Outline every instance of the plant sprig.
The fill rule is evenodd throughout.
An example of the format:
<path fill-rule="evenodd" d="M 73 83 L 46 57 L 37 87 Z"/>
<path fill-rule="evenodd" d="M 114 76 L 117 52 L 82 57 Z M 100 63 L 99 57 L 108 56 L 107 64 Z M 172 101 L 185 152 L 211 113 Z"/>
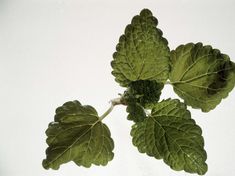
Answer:
<path fill-rule="evenodd" d="M 193 108 L 198 108 L 205 112 L 212 110 L 220 103 L 222 99 L 227 97 L 230 91 L 234 88 L 235 82 L 235 65 L 227 55 L 221 53 L 218 49 L 214 49 L 210 46 L 199 43 L 189 43 L 178 47 L 174 50 L 170 51 L 167 40 L 162 35 L 162 31 L 157 28 L 158 21 L 148 9 L 143 9 L 140 14 L 132 18 L 131 24 L 127 25 L 125 32 L 120 38 L 116 48 L 111 65 L 113 69 L 112 73 L 117 81 L 122 87 L 126 87 L 126 91 L 119 98 L 111 100 L 111 106 L 103 115 L 99 116 L 95 109 L 91 106 L 87 105 L 83 105 L 78 101 L 70 101 L 57 108 L 54 121 L 50 123 L 46 131 L 47 139 L 46 141 L 49 146 L 46 151 L 46 159 L 42 160 L 44 169 L 59 169 L 60 165 L 73 160 L 79 166 L 89 167 L 93 164 L 98 165 L 106 165 L 113 157 L 114 143 L 109 129 L 102 121 L 112 110 L 117 105 L 122 105 L 127 106 L 127 119 L 133 121 L 131 133 L 133 145 L 137 147 L 139 151 L 157 159 L 161 159 L 174 170 L 178 171 L 183 170 L 189 173 L 195 173 L 202 175 L 206 173 L 208 168 L 206 163 L 207 155 L 204 149 L 204 140 L 202 136 L 202 130 L 191 117 L 189 110 L 187 110 L 187 105 Z M 169 84 L 173 86 L 175 93 L 185 101 L 183 103 L 176 99 L 169 99 L 159 102 L 161 92 L 165 84 Z"/>

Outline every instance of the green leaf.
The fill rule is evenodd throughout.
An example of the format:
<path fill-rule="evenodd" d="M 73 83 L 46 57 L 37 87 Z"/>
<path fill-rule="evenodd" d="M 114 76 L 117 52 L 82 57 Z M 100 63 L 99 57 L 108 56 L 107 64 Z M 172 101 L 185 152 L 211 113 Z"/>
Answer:
<path fill-rule="evenodd" d="M 50 123 L 46 133 L 48 137 L 46 141 L 49 146 L 46 151 L 46 159 L 43 160 L 43 167 L 46 169 L 52 168 L 53 169 L 59 169 L 61 164 L 66 163 L 70 161 L 74 161 L 79 166 L 89 167 L 93 164 L 98 165 L 105 165 L 112 159 L 114 155 L 112 151 L 114 147 L 113 139 L 110 136 L 110 132 L 107 126 L 100 121 L 98 115 L 96 111 L 93 107 L 87 105 L 83 106 L 77 101 L 72 101 L 64 104 L 60 107 L 56 109 L 56 114 L 54 120 L 54 122 Z"/>
<path fill-rule="evenodd" d="M 135 122 L 139 122 L 143 121 L 146 117 L 146 112 L 145 114 L 144 108 L 138 103 L 134 102 L 129 104 L 128 103 L 126 110 L 129 113 L 127 117 L 128 120 L 131 120 Z"/>
<path fill-rule="evenodd" d="M 129 113 L 127 117 L 128 120 L 131 120 L 135 122 L 139 122 L 143 121 L 146 117 L 146 114 L 143 106 L 139 103 L 138 103 L 136 98 L 132 95 L 127 92 L 125 92 L 124 96 L 124 100 L 123 100 L 127 106 L 126 111 Z"/>
<path fill-rule="evenodd" d="M 128 93 L 132 95 L 136 98 L 136 101 L 141 104 L 144 108 L 151 109 L 153 105 L 157 103 L 159 100 L 161 93 L 162 88 L 163 90 L 164 85 L 163 83 L 159 83 L 155 81 L 143 80 L 138 80 L 140 81 L 135 81 L 130 83 L 128 90 Z"/>
<path fill-rule="evenodd" d="M 166 39 L 162 37 L 162 32 L 156 27 L 158 23 L 157 18 L 153 17 L 151 12 L 147 8 L 141 11 L 140 15 L 135 16 L 125 30 L 125 34 L 120 37 L 119 42 L 116 47 L 116 51 L 113 55 L 114 60 L 110 63 L 113 69 L 112 73 L 115 77 L 115 79 L 121 86 L 128 87 L 129 83 L 133 81 L 142 80 L 155 80 L 159 82 L 164 82 L 168 79 L 169 67 L 169 61 L 170 51 L 168 47 L 168 43 Z"/>
<path fill-rule="evenodd" d="M 228 94 L 233 88 L 235 84 L 235 64 L 231 61 L 227 55 L 220 53 L 220 51 L 209 46 L 204 46 L 200 43 L 195 44 L 191 43 L 185 45 L 181 45 L 171 52 L 171 61 L 172 69 L 170 75 L 170 81 L 171 81 L 175 91 L 180 97 L 184 99 L 185 103 L 195 108 L 200 108 L 203 112 L 207 112 L 213 109 L 220 103 L 222 99 L 228 96 Z"/>
<path fill-rule="evenodd" d="M 184 104 L 179 102 L 179 100 L 173 100 L 169 99 L 156 104 L 151 113 L 151 115 L 142 122 L 139 122 L 132 126 L 131 134 L 133 138 L 133 143 L 138 149 L 141 153 L 145 153 L 158 159 L 163 159 L 165 163 L 173 169 L 178 171 L 183 170 L 190 173 L 197 173 L 201 175 L 206 173 L 207 169 L 207 164 L 205 163 L 207 156 L 205 150 L 203 149 L 204 145 L 204 141 L 202 135 L 201 137 L 202 132 L 200 127 L 196 125 L 195 121 L 190 117 L 190 112 L 186 108 Z"/>
<path fill-rule="evenodd" d="M 134 122 L 138 122 L 143 121 L 146 117 L 145 108 L 150 109 L 158 102 L 160 97 L 162 88 L 164 87 L 164 83 L 159 83 L 155 81 L 143 80 L 138 80 L 140 81 L 135 81 L 130 83 L 129 87 L 124 93 L 124 97 L 123 95 L 122 100 L 127 106 L 127 107 L 126 111 L 129 113 L 127 119 L 129 120 L 133 120 Z"/>

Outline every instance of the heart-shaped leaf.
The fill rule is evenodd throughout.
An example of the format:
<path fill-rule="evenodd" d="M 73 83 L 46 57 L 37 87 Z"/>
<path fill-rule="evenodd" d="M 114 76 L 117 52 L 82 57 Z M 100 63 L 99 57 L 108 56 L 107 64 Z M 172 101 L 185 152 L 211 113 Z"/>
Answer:
<path fill-rule="evenodd" d="M 193 107 L 202 109 L 202 111 L 207 112 L 213 109 L 220 103 L 222 99 L 228 96 L 228 94 L 233 88 L 235 84 L 235 64 L 231 61 L 227 55 L 221 54 L 219 50 L 214 49 L 210 46 L 204 46 L 200 43 L 195 44 L 189 43 L 190 44 L 182 45 L 171 52 L 171 64 L 172 66 L 170 76 L 170 81 L 171 81 L 175 91 L 180 97 L 184 99 L 185 103 Z"/>
<path fill-rule="evenodd" d="M 74 161 L 79 166 L 89 167 L 93 164 L 98 165 L 106 165 L 113 157 L 113 152 L 114 144 L 112 139 L 110 136 L 110 132 L 107 126 L 100 121 L 98 115 L 96 111 L 93 107 L 89 106 L 82 106 L 77 100 L 72 102 L 67 102 L 62 106 L 56 109 L 55 122 L 50 123 L 46 133 L 48 137 L 47 139 L 47 143 L 49 146 L 46 151 L 46 158 L 43 162 L 43 167 L 46 169 L 52 168 L 53 169 L 59 169 L 61 164 L 66 163 L 70 161 Z"/>

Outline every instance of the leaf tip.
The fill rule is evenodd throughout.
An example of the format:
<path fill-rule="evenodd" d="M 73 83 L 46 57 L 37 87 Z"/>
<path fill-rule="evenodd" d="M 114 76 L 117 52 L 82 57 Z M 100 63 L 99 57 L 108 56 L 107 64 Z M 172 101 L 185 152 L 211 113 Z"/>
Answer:
<path fill-rule="evenodd" d="M 42 165 L 44 169 L 48 170 L 50 168 L 48 163 L 46 159 L 45 158 L 42 162 Z"/>
<path fill-rule="evenodd" d="M 149 9 L 145 8 L 142 10 L 141 9 L 140 15 L 142 16 L 146 16 L 147 17 L 152 16 L 152 13 Z"/>

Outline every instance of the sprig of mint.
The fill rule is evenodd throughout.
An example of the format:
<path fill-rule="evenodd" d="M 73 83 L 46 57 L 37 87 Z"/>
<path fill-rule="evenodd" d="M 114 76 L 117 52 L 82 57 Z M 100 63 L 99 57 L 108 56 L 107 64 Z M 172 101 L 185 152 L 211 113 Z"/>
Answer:
<path fill-rule="evenodd" d="M 87 105 L 83 105 L 78 101 L 73 101 L 67 102 L 56 109 L 56 115 L 46 131 L 47 139 L 46 141 L 49 146 L 46 151 L 46 159 L 42 160 L 44 169 L 59 169 L 60 165 L 73 160 L 79 166 L 89 167 L 93 164 L 98 165 L 106 165 L 113 157 L 114 142 L 111 137 L 110 130 L 102 121 L 112 110 L 115 105 L 127 105 L 128 119 L 133 121 L 131 133 L 133 145 L 137 147 L 139 151 L 157 159 L 161 159 L 174 170 L 178 171 L 183 170 L 190 173 L 195 173 L 202 175 L 206 173 L 208 168 L 206 162 L 207 156 L 204 147 L 204 140 L 202 136 L 202 130 L 191 117 L 190 113 L 187 109 L 187 105 L 201 109 L 204 113 L 213 109 L 220 103 L 223 98 L 226 98 L 235 85 L 235 64 L 231 61 L 227 55 L 223 54 L 218 50 L 201 43 L 189 43 L 178 47 L 174 50 L 170 51 L 167 40 L 162 37 L 162 31 L 156 27 L 158 23 L 157 20 L 148 9 L 143 9 L 139 14 L 132 19 L 131 24 L 127 25 L 125 32 L 120 38 L 116 48 L 111 65 L 113 69 L 112 73 L 117 81 L 122 87 L 126 87 L 126 91 L 118 98 L 111 101 L 111 106 L 101 117 L 92 106 Z M 159 102 L 160 95 L 165 84 L 171 84 L 176 94 L 180 96 L 184 101 L 184 103 L 176 99 L 169 99 Z"/>

